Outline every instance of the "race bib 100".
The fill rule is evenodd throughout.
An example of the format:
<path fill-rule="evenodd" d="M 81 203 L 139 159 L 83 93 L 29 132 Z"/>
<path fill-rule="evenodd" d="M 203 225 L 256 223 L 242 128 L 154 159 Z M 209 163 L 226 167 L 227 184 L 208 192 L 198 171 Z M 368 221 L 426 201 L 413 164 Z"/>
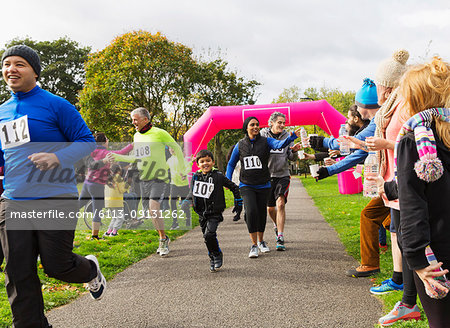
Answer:
<path fill-rule="evenodd" d="M 16 147 L 26 143 L 30 142 L 30 136 L 28 123 L 28 119 L 27 114 L 21 117 L 12 121 L 7 122 L 0 124 L 0 135 L 2 148 L 5 149 Z"/>
<path fill-rule="evenodd" d="M 194 184 L 193 191 L 193 195 L 196 197 L 205 198 L 209 198 L 212 193 L 214 189 L 214 184 L 209 182 L 195 181 Z"/>
<path fill-rule="evenodd" d="M 248 156 L 243 158 L 244 169 L 246 170 L 257 169 L 262 169 L 262 165 L 261 161 L 258 156 Z"/>

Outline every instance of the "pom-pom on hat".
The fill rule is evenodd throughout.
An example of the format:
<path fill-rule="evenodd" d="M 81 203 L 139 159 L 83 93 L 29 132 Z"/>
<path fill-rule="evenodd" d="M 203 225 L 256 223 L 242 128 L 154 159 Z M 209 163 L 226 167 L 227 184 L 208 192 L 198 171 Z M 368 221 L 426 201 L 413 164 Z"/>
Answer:
<path fill-rule="evenodd" d="M 394 88 L 398 86 L 401 77 L 406 70 L 406 63 L 409 57 L 409 52 L 404 49 L 400 49 L 395 51 L 393 55 L 388 59 L 384 60 L 379 66 L 377 70 L 375 78 L 376 84 L 381 86 Z"/>
<path fill-rule="evenodd" d="M 398 134 L 394 150 L 394 167 L 395 179 L 397 179 L 397 155 L 398 145 L 402 137 L 409 132 L 414 132 L 415 139 L 419 160 L 414 164 L 414 169 L 419 179 L 428 182 L 433 182 L 437 180 L 443 175 L 444 169 L 441 160 L 437 157 L 437 153 L 435 137 L 431 128 L 433 118 L 450 123 L 450 110 L 447 108 L 431 108 L 418 113 L 409 119 L 403 126 Z"/>
<path fill-rule="evenodd" d="M 3 64 L 4 59 L 10 56 L 19 56 L 25 59 L 30 65 L 33 69 L 36 74 L 37 74 L 37 78 L 39 78 L 41 71 L 41 64 L 39 56 L 36 51 L 29 47 L 25 45 L 15 45 L 5 50 L 5 51 L 2 56 L 2 66 Z"/>
<path fill-rule="evenodd" d="M 355 97 L 355 101 L 356 105 L 362 108 L 371 109 L 376 109 L 380 107 L 378 104 L 378 100 L 376 86 L 372 79 L 368 78 L 364 79 L 362 87 L 357 92 Z"/>

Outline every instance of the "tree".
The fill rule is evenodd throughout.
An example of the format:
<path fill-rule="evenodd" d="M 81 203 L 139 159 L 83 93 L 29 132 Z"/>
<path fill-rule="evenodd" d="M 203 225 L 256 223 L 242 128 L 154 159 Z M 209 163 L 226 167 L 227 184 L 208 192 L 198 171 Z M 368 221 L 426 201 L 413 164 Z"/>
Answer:
<path fill-rule="evenodd" d="M 303 93 L 303 98 L 300 89 L 296 86 L 292 86 L 292 87 L 284 89 L 282 93 L 273 101 L 276 103 L 281 103 L 298 102 L 312 100 L 319 100 L 324 99 L 333 107 L 347 117 L 348 108 L 354 103 L 355 93 L 356 92 L 350 91 L 343 92 L 338 89 L 332 89 L 324 87 L 318 89 L 311 87 L 306 89 Z M 317 131 L 316 125 L 305 127 L 308 133 L 317 133 L 321 135 L 328 135 L 322 130 Z M 299 167 L 302 172 L 307 172 L 309 162 L 303 160 L 299 162 Z"/>
<path fill-rule="evenodd" d="M 261 84 L 255 80 L 248 80 L 238 76 L 236 72 L 229 70 L 227 62 L 219 58 L 212 61 L 206 61 L 200 62 L 199 66 L 195 98 L 198 103 L 198 107 L 205 110 L 212 106 L 221 106 L 242 105 L 246 104 L 253 105 L 256 101 L 256 87 Z M 213 148 L 215 160 L 217 167 L 224 172 L 225 155 L 223 150 L 235 144 L 242 136 L 241 130 L 225 130 L 219 132 L 213 139 Z"/>
<path fill-rule="evenodd" d="M 315 88 L 307 88 L 304 92 L 304 96 L 316 100 L 325 99 L 329 104 L 344 115 L 347 116 L 348 108 L 354 103 L 355 95 L 355 91 L 346 91 L 344 92 L 336 88 L 335 89 L 323 87 L 318 90 Z"/>
<path fill-rule="evenodd" d="M 80 102 L 81 112 L 88 124 L 95 129 L 104 131 L 113 140 L 129 139 L 133 130 L 129 121 L 129 112 L 136 107 L 146 107 L 150 112 L 153 123 L 168 130 L 176 140 L 180 131 L 170 131 L 171 122 L 178 122 L 180 109 L 189 110 L 188 103 L 193 83 L 193 75 L 196 70 L 196 64 L 192 56 L 192 50 L 184 45 L 170 41 L 160 33 L 152 34 L 145 31 L 134 31 L 122 35 L 114 39 L 109 46 L 99 52 L 92 54 L 86 64 L 86 83 L 80 95 Z"/>
<path fill-rule="evenodd" d="M 295 85 L 288 88 L 285 88 L 282 92 L 277 98 L 273 99 L 272 103 L 290 103 L 301 102 L 302 100 L 301 89 Z"/>
<path fill-rule="evenodd" d="M 73 41 L 66 37 L 51 41 L 35 41 L 29 38 L 20 39 L 16 38 L 6 44 L 4 50 L 0 51 L 0 57 L 6 49 L 12 46 L 17 45 L 24 44 L 34 49 L 40 55 L 42 70 L 38 82 L 42 88 L 66 99 L 74 105 L 78 102 L 78 93 L 83 87 L 85 77 L 84 70 L 84 62 L 88 59 L 88 55 L 91 50 L 91 47 L 81 47 L 77 42 Z M 0 101 L 2 102 L 9 98 L 10 94 L 6 85 L 3 82 L 0 87 Z"/>

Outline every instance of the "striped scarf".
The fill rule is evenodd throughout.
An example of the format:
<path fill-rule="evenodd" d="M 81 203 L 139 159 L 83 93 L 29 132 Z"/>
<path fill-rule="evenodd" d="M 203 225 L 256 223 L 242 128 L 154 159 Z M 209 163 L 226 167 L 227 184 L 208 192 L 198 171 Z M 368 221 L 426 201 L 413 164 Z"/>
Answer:
<path fill-rule="evenodd" d="M 376 129 L 374 136 L 378 138 L 386 138 L 385 133 L 386 129 L 389 124 L 394 113 L 397 108 L 399 100 L 397 96 L 398 87 L 392 91 L 392 92 L 388 98 L 385 102 L 377 112 L 375 116 Z M 377 152 L 377 156 L 379 164 L 380 170 L 380 174 L 382 177 L 386 173 L 387 165 L 386 161 L 387 155 L 387 149 L 382 149 Z"/>
<path fill-rule="evenodd" d="M 404 124 L 397 137 L 394 153 L 394 164 L 395 178 L 397 181 L 397 157 L 398 145 L 401 138 L 409 132 L 414 132 L 415 140 L 419 156 L 419 160 L 415 163 L 414 168 L 418 177 L 427 182 L 433 182 L 439 179 L 443 174 L 443 166 L 441 161 L 437 156 L 436 142 L 431 126 L 434 117 L 435 118 L 450 123 L 450 109 L 446 108 L 431 108 L 418 113 L 412 117 Z"/>

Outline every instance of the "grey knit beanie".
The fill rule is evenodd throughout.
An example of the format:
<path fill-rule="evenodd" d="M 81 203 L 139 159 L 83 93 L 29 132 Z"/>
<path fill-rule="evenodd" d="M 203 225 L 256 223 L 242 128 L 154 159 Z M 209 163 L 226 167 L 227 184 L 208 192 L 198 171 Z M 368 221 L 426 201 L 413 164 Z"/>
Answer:
<path fill-rule="evenodd" d="M 39 78 L 41 71 L 41 64 L 39 56 L 36 51 L 29 47 L 25 45 L 15 45 L 5 50 L 5 51 L 2 56 L 2 65 L 5 58 L 11 56 L 19 56 L 25 59 L 30 65 L 33 69 L 37 75 L 38 79 Z"/>
<path fill-rule="evenodd" d="M 398 86 L 401 77 L 406 70 L 406 63 L 409 57 L 409 51 L 402 49 L 398 49 L 400 50 L 395 51 L 391 58 L 384 60 L 379 66 L 376 73 L 375 80 L 376 84 L 381 86 L 394 88 Z"/>

